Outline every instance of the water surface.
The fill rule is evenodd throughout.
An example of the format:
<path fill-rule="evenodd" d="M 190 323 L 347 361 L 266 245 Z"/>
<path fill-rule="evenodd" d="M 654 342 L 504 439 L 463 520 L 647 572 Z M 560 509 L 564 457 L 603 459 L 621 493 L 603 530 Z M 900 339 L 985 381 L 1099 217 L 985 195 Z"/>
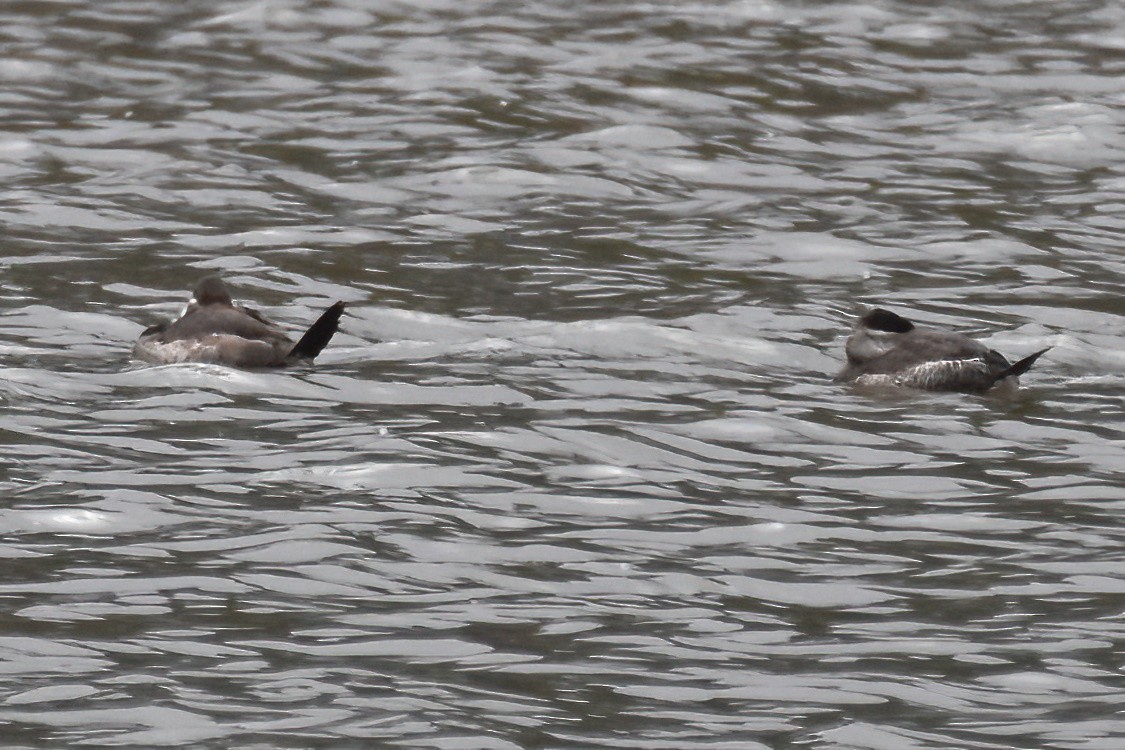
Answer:
<path fill-rule="evenodd" d="M 1125 739 L 1121 692 L 1125 335 L 1122 272 L 1122 13 L 1115 3 L 994 1 L 927 8 L 900 2 L 543 3 L 161 2 L 13 4 L 0 11 L 0 173 L 4 178 L 0 351 L 2 558 L 0 719 L 6 744 L 23 747 L 787 748 L 1118 748 Z M 870 304 L 979 337 L 1014 359 L 1050 345 L 1016 397 L 860 392 L 831 384 L 850 321 Z M 142 328 L 178 313 L 198 277 L 219 271 L 237 296 L 297 333 L 336 298 L 350 304 L 342 332 L 313 367 L 248 373 L 209 365 L 142 366 L 128 355 Z"/>

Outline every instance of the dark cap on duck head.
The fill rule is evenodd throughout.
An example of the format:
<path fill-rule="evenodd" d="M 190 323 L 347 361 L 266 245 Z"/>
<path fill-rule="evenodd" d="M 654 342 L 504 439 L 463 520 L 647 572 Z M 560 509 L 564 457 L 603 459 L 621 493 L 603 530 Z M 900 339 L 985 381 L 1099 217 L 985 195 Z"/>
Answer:
<path fill-rule="evenodd" d="M 864 315 L 860 322 L 863 327 L 870 329 L 892 333 L 906 333 L 914 329 L 914 325 L 908 320 L 890 311 L 880 308 L 876 308 Z"/>
<path fill-rule="evenodd" d="M 201 306 L 213 304 L 232 305 L 232 299 L 220 276 L 216 275 L 204 277 L 197 285 L 193 294 L 196 303 Z"/>

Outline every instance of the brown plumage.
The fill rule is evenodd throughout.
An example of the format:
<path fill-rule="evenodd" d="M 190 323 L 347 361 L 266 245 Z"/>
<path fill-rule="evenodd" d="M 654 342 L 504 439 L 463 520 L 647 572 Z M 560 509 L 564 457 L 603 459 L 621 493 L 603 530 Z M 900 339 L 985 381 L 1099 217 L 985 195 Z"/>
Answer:
<path fill-rule="evenodd" d="M 860 385 L 895 386 L 944 391 L 984 392 L 999 384 L 1018 385 L 1018 377 L 1029 370 L 1039 356 L 1049 349 L 1043 349 L 1012 364 L 1001 354 L 964 335 L 930 328 L 918 327 L 895 313 L 882 309 L 874 309 L 862 317 L 847 342 L 845 350 L 848 362 L 835 379 Z"/>
<path fill-rule="evenodd" d="M 283 366 L 299 360 L 315 358 L 328 343 L 336 331 L 345 305 L 339 301 L 330 306 L 295 344 L 281 329 L 256 311 L 234 304 L 221 278 L 217 276 L 209 276 L 200 281 L 183 315 L 175 321 L 150 327 L 144 331 L 134 346 L 134 357 L 154 363 L 205 362 L 248 368 Z"/>

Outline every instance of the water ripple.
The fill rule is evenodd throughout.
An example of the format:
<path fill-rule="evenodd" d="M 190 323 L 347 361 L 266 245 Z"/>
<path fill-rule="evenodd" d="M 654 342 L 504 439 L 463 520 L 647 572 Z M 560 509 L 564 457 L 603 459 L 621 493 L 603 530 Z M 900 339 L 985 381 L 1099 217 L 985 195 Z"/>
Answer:
<path fill-rule="evenodd" d="M 112 0 L 5 6 L 0 171 L 6 182 L 0 302 L 0 424 L 9 450 L 0 476 L 7 613 L 0 636 L 5 740 L 19 746 L 524 747 L 1116 748 L 1125 731 L 1116 711 L 1120 600 L 1123 339 L 1118 41 L 1125 17 L 1108 2 L 995 2 L 976 7 L 770 2 L 542 4 L 271 2 L 173 4 Z M 853 316 L 874 304 L 975 335 L 1011 358 L 1051 346 L 1015 397 L 862 393 L 831 384 Z M 295 334 L 335 299 L 349 303 L 341 331 L 314 367 L 251 373 L 207 365 L 142 366 L 129 360 L 130 344 L 145 327 L 178 314 L 198 277 L 222 271 L 237 295 Z"/>

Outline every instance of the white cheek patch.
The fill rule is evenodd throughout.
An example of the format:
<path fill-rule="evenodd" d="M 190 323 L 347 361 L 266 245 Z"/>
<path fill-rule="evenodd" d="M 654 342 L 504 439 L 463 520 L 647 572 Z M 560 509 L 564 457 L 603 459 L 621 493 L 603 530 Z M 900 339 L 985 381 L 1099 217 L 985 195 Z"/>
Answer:
<path fill-rule="evenodd" d="M 184 308 L 180 311 L 179 318 L 182 318 L 191 312 L 200 307 L 198 300 L 193 296 L 188 301 Z M 234 305 L 233 300 L 231 305 Z"/>
<path fill-rule="evenodd" d="M 846 342 L 845 351 L 848 357 L 853 361 L 862 362 L 868 361 L 884 354 L 894 348 L 898 343 L 897 334 L 878 331 L 864 330 L 855 334 Z"/>

